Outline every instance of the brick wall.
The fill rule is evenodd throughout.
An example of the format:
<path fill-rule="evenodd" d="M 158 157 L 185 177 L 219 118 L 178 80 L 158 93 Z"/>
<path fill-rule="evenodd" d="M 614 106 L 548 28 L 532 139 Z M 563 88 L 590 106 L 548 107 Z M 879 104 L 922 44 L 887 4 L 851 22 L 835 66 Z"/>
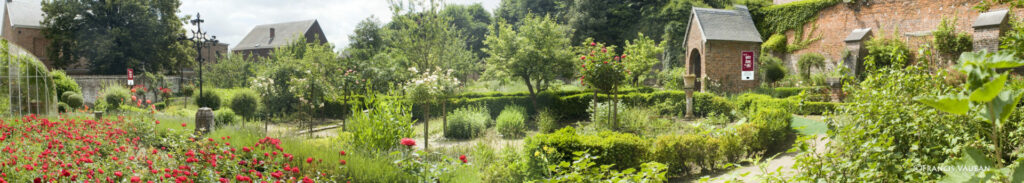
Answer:
<path fill-rule="evenodd" d="M 998 39 L 1000 30 L 999 27 L 987 27 L 983 28 L 980 28 L 974 31 L 973 40 L 974 38 L 974 44 L 973 46 L 974 50 L 981 50 L 994 51 L 998 50 L 999 46 L 999 41 Z"/>
<path fill-rule="evenodd" d="M 747 51 L 754 52 L 755 62 L 758 59 L 760 43 L 728 41 L 716 41 L 708 41 L 707 46 L 706 54 L 704 59 L 705 63 L 705 75 L 708 79 L 716 81 L 721 84 L 721 90 L 731 93 L 738 93 L 759 87 L 761 77 L 755 74 L 754 80 L 743 81 L 741 77 L 742 52 Z M 754 70 L 757 72 L 759 65 L 755 64 Z"/>
<path fill-rule="evenodd" d="M 685 65 L 687 69 L 687 73 L 691 74 L 695 74 L 700 73 L 697 77 L 699 78 L 705 76 L 702 74 L 706 72 L 705 68 L 700 68 L 699 72 L 692 69 L 696 68 L 692 65 L 691 60 L 693 56 L 697 55 L 704 56 L 704 49 L 703 36 L 700 31 L 700 27 L 699 27 L 695 18 L 691 18 L 690 25 L 688 32 L 686 45 L 686 58 L 681 60 L 685 62 L 681 65 Z M 703 63 L 703 58 L 702 56 L 700 62 Z M 693 54 L 695 50 L 697 54 Z"/>
<path fill-rule="evenodd" d="M 832 66 L 841 56 L 846 47 L 843 40 L 852 30 L 860 28 L 872 28 L 875 37 L 898 35 L 911 47 L 912 52 L 916 52 L 918 45 L 930 41 L 929 33 L 936 28 L 944 17 L 958 17 L 956 23 L 957 31 L 972 33 L 973 29 L 971 25 L 980 13 L 972 8 L 981 0 L 873 0 L 861 5 L 841 4 L 820 11 L 817 19 L 805 25 L 804 30 L 810 31 L 817 25 L 817 30 L 810 35 L 821 36 L 820 40 L 811 44 L 806 48 L 790 54 L 786 61 L 794 64 L 797 56 L 806 53 L 819 53 L 823 55 L 830 61 L 828 65 Z M 1020 15 L 1024 15 L 1023 9 L 1015 9 L 1011 11 L 1019 20 Z M 791 43 L 795 36 L 793 31 L 788 31 L 787 36 Z M 1008 9 L 1005 5 L 991 7 L 991 10 Z"/>

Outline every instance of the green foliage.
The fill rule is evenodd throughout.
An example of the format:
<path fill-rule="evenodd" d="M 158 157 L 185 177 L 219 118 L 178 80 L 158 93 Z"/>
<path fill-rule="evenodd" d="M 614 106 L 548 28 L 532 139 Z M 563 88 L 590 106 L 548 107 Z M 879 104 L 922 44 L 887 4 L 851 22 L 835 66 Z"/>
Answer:
<path fill-rule="evenodd" d="M 816 19 L 818 12 L 824 9 L 838 4 L 841 0 L 805 0 L 795 2 L 769 6 L 755 9 L 751 8 L 751 15 L 754 20 L 758 30 L 763 36 L 767 36 L 778 34 L 783 34 L 789 30 L 802 29 L 804 25 Z M 768 39 L 768 37 L 764 37 L 763 39 Z"/>
<path fill-rule="evenodd" d="M 653 40 L 648 37 L 643 35 L 643 33 L 638 33 L 638 38 L 633 41 L 634 42 L 626 41 L 624 52 L 620 59 L 622 60 L 631 83 L 635 86 L 640 86 L 640 84 L 651 71 L 651 68 L 659 61 L 657 56 L 664 52 L 663 44 L 656 44 Z"/>
<path fill-rule="evenodd" d="M 71 95 L 73 95 L 77 94 L 76 92 L 72 91 L 65 91 L 58 97 L 59 101 L 66 102 Z"/>
<path fill-rule="evenodd" d="M 685 67 L 675 67 L 671 69 L 664 69 L 658 73 L 659 81 L 664 89 L 680 90 L 684 90 L 684 77 L 687 73 Z"/>
<path fill-rule="evenodd" d="M 762 53 L 763 52 L 771 52 L 784 53 L 788 51 L 787 48 L 787 37 L 784 35 L 786 34 L 778 33 L 770 36 L 761 46 Z"/>
<path fill-rule="evenodd" d="M 46 53 L 56 67 L 63 68 L 87 59 L 94 74 L 124 74 L 127 68 L 139 68 L 144 65 L 147 72 L 167 71 L 182 67 L 188 67 L 192 61 L 190 44 L 178 40 L 180 34 L 184 34 L 183 22 L 190 17 L 178 17 L 180 1 L 119 1 L 115 2 L 101 1 L 48 1 L 41 4 L 44 16 L 41 22 L 43 35 L 51 41 Z"/>
<path fill-rule="evenodd" d="M 1024 21 L 1017 19 L 1010 18 L 1008 23 L 1012 29 L 1005 31 L 1003 35 L 999 39 L 999 46 L 1000 50 L 1006 50 L 1014 52 L 1016 57 L 1024 59 Z"/>
<path fill-rule="evenodd" d="M 370 95 L 363 99 L 362 106 L 352 107 L 352 116 L 348 118 L 347 127 L 354 137 L 353 141 L 353 145 L 358 148 L 376 152 L 381 152 L 386 151 L 398 146 L 401 138 L 413 137 L 413 131 L 412 127 L 413 123 L 410 106 L 398 100 L 385 97 L 379 97 L 375 95 Z"/>
<path fill-rule="evenodd" d="M 477 57 L 483 58 L 487 54 L 480 48 L 484 48 L 483 41 L 487 34 L 488 27 L 492 22 L 491 14 L 480 4 L 475 4 L 465 5 L 451 4 L 444 6 L 444 9 L 439 12 L 442 16 L 450 17 L 452 25 L 466 35 L 465 39 L 467 48 L 475 53 Z"/>
<path fill-rule="evenodd" d="M 471 139 L 480 136 L 487 127 L 491 120 L 490 114 L 487 109 L 479 106 L 473 107 L 465 107 L 454 110 L 447 116 L 448 120 L 446 128 L 444 130 L 444 137 L 451 139 Z"/>
<path fill-rule="evenodd" d="M 549 16 L 540 17 L 530 15 L 517 27 L 501 21 L 489 29 L 490 33 L 483 43 L 489 47 L 485 51 L 491 56 L 486 59 L 488 67 L 483 77 L 499 79 L 520 78 L 526 85 L 531 96 L 535 98 L 537 93 L 546 89 L 545 84 L 559 77 L 568 77 L 572 72 L 572 49 L 569 38 L 564 35 L 573 33 L 571 29 L 557 23 Z"/>
<path fill-rule="evenodd" d="M 515 138 L 524 137 L 526 128 L 525 122 L 526 118 L 525 109 L 519 106 L 506 106 L 497 117 L 495 120 L 497 124 L 495 127 L 498 132 L 503 136 L 507 138 Z"/>
<path fill-rule="evenodd" d="M 204 74 L 208 74 L 208 76 L 204 78 L 209 83 L 218 88 L 225 88 L 248 87 L 252 78 L 256 76 L 258 67 L 257 63 L 251 60 L 244 60 L 241 55 L 234 55 L 223 57 L 214 64 L 206 65 L 207 69 Z"/>
<path fill-rule="evenodd" d="M 220 125 L 228 125 L 238 123 L 242 121 L 239 116 L 234 113 L 232 109 L 230 109 L 224 108 L 226 109 L 222 109 L 214 111 L 214 118 L 215 124 Z"/>
<path fill-rule="evenodd" d="M 664 182 L 668 179 L 665 176 L 666 165 L 660 163 L 654 162 L 645 163 L 640 166 L 639 172 L 635 169 L 631 168 L 620 172 L 612 169 L 613 165 L 602 165 L 595 167 L 598 163 L 592 162 L 600 157 L 594 156 L 586 152 L 574 152 L 574 157 L 578 157 L 574 161 L 568 162 L 566 161 L 560 162 L 556 165 L 549 168 L 553 173 L 553 177 L 544 181 L 549 183 L 572 182 L 648 182 L 657 183 Z"/>
<path fill-rule="evenodd" d="M 802 104 L 799 110 L 795 113 L 802 115 L 822 115 L 827 112 L 831 112 L 836 110 L 841 103 L 825 102 L 812 102 L 808 101 L 803 103 Z"/>
<path fill-rule="evenodd" d="M 605 129 L 611 130 L 614 126 L 613 127 L 615 121 L 621 121 L 622 116 L 618 116 L 619 119 L 613 120 L 613 116 L 610 102 L 600 102 L 595 105 L 588 105 L 587 111 L 590 117 L 590 121 L 593 123 L 598 124 Z M 625 106 L 617 109 L 617 113 L 623 113 L 623 110 L 625 110 Z"/>
<path fill-rule="evenodd" d="M 809 54 L 804 54 L 800 56 L 797 62 L 797 65 L 800 71 L 800 76 L 805 79 L 810 79 L 811 71 L 814 68 L 822 69 L 825 65 L 825 58 L 821 54 L 815 53 L 807 53 Z"/>
<path fill-rule="evenodd" d="M 702 168 L 713 168 L 710 164 L 716 157 L 718 151 L 716 144 L 712 144 L 709 137 L 701 134 L 686 134 L 682 135 L 672 135 L 660 136 L 654 140 L 653 153 L 654 159 L 658 162 L 667 163 L 669 172 L 678 173 L 689 173 L 692 168 L 690 165 Z"/>
<path fill-rule="evenodd" d="M 251 90 L 243 90 L 242 92 L 234 94 L 231 98 L 230 109 L 236 113 L 240 116 L 245 119 L 253 119 L 257 112 L 259 104 L 259 98 L 255 92 Z"/>
<path fill-rule="evenodd" d="M 768 55 L 761 56 L 761 65 L 760 69 L 763 74 L 764 81 L 769 84 L 772 84 L 781 80 L 787 76 L 786 67 L 783 65 L 782 60 L 776 57 Z"/>
<path fill-rule="evenodd" d="M 864 64 L 867 72 L 871 72 L 887 67 L 902 68 L 908 65 L 912 54 L 905 43 L 899 39 L 877 36 L 868 41 L 865 45 L 868 51 L 864 58 Z"/>
<path fill-rule="evenodd" d="M 66 113 L 70 111 L 71 111 L 72 108 L 67 104 L 62 102 L 58 102 L 57 107 L 59 113 Z"/>
<path fill-rule="evenodd" d="M 808 181 L 825 180 L 839 182 L 859 182 L 881 180 L 896 180 L 910 182 L 919 182 L 936 179 L 943 174 L 935 171 L 920 171 L 919 167 L 923 166 L 934 167 L 959 153 L 964 146 L 970 144 L 983 145 L 986 141 L 981 139 L 988 133 L 984 126 L 975 122 L 969 117 L 961 115 L 948 115 L 913 100 L 913 96 L 928 96 L 955 91 L 943 78 L 947 77 L 944 72 L 934 73 L 929 69 L 917 66 L 899 69 L 895 68 L 883 69 L 869 76 L 858 85 L 846 85 L 843 91 L 848 93 L 845 100 L 850 104 L 838 106 L 836 113 L 825 120 L 831 130 L 831 148 L 820 154 L 812 154 L 808 153 L 798 156 L 796 166 L 807 170 L 800 173 L 800 178 Z M 869 167 L 886 167 L 883 169 L 863 169 Z M 837 148 L 839 147 L 858 147 L 856 148 Z"/>
<path fill-rule="evenodd" d="M 130 90 L 120 85 L 108 85 L 101 90 L 101 95 L 105 102 L 107 111 L 118 110 L 122 104 L 130 102 Z"/>
<path fill-rule="evenodd" d="M 78 94 L 74 94 L 69 96 L 65 99 L 66 104 L 73 109 L 75 109 L 83 107 L 84 103 L 84 100 L 82 95 Z"/>
<path fill-rule="evenodd" d="M 1024 60 L 1015 58 L 1013 52 L 1005 52 L 990 53 L 986 51 L 962 53 L 957 70 L 967 75 L 967 80 L 962 92 L 949 92 L 935 96 L 919 96 L 914 99 L 924 104 L 952 114 L 962 115 L 970 111 L 974 118 L 981 119 L 989 125 L 991 133 L 989 139 L 995 146 L 993 160 L 997 168 L 1004 168 L 1004 151 L 1001 145 L 1004 135 L 1003 130 L 1008 123 L 1007 120 L 1018 105 L 1023 92 L 1017 89 L 1004 89 L 1009 73 L 1007 72 L 1000 73 L 997 69 L 1017 68 L 1024 65 Z"/>
<path fill-rule="evenodd" d="M 219 93 L 212 91 L 206 90 L 208 91 L 203 91 L 199 96 L 194 99 L 197 106 L 204 107 L 208 107 L 212 109 L 212 110 L 216 110 L 220 109 L 220 108 L 222 101 Z"/>
<path fill-rule="evenodd" d="M 594 162 L 598 165 L 615 165 L 611 168 L 618 170 L 623 170 L 631 168 L 636 168 L 646 161 L 650 153 L 649 146 L 649 141 L 633 134 L 612 132 L 602 132 L 597 135 L 578 135 L 573 127 L 567 127 L 553 133 L 547 134 L 540 134 L 527 138 L 524 151 L 529 155 L 526 161 L 530 175 L 534 177 L 540 177 L 548 174 L 550 170 L 546 168 L 551 163 L 555 163 L 564 161 L 568 162 L 573 160 L 570 154 L 571 152 L 587 151 L 599 157 Z"/>
<path fill-rule="evenodd" d="M 796 96 L 802 93 L 808 93 L 806 94 L 817 93 L 822 93 L 820 92 L 824 87 L 815 87 L 780 87 L 772 88 L 769 93 L 763 93 L 769 95 L 775 98 L 787 98 L 792 96 Z"/>
<path fill-rule="evenodd" d="M 756 135 L 748 136 L 753 138 L 746 138 L 740 137 L 744 143 L 748 145 L 750 151 L 754 153 L 764 153 L 775 148 L 781 147 L 788 135 L 793 132 L 790 126 L 792 122 L 792 114 L 786 110 L 781 110 L 778 108 L 759 108 L 750 117 L 748 122 L 743 125 L 754 125 L 757 130 L 753 133 Z"/>
<path fill-rule="evenodd" d="M 65 93 L 70 92 L 77 93 L 81 93 L 81 89 L 74 79 L 67 76 L 65 72 L 61 70 L 55 70 L 50 72 L 50 74 L 52 81 L 56 87 L 56 94 L 62 94 L 59 101 L 67 102 L 64 96 Z"/>
<path fill-rule="evenodd" d="M 964 52 L 967 52 L 973 49 L 973 40 L 970 34 L 963 32 L 957 32 L 955 24 L 956 24 L 957 18 L 943 18 L 943 19 L 939 26 L 932 33 L 934 46 L 937 51 L 944 54 L 956 56 Z"/>
<path fill-rule="evenodd" d="M 592 39 L 589 38 L 584 41 L 577 52 L 580 60 L 576 63 L 580 65 L 579 73 L 581 82 L 585 85 L 603 93 L 614 94 L 620 86 L 621 87 L 626 78 L 625 72 L 625 68 L 622 63 L 620 57 L 615 51 L 615 45 L 609 47 L 602 43 L 597 43 Z"/>
<path fill-rule="evenodd" d="M 420 0 L 407 3 L 396 1 L 391 1 L 392 21 L 385 26 L 388 31 L 383 31 L 385 43 L 394 56 L 404 57 L 405 60 L 399 62 L 400 66 L 417 68 L 422 69 L 441 68 L 442 70 L 455 69 L 452 75 L 465 82 L 470 75 L 479 73 L 481 68 L 475 53 L 468 48 L 465 33 L 453 24 L 454 17 L 446 16 L 442 13 L 443 2 L 437 1 L 426 1 Z"/>
<path fill-rule="evenodd" d="M 558 120 L 559 120 L 559 116 L 551 110 L 545 109 L 547 110 L 541 110 L 534 118 L 537 124 L 537 128 L 540 133 L 549 133 L 553 132 L 558 129 L 561 125 Z"/>

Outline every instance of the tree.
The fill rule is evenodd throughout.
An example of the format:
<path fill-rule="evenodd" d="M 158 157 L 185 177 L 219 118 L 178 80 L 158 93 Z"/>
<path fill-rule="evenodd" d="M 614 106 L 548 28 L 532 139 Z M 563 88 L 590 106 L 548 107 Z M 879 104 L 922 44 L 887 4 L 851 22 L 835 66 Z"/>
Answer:
<path fill-rule="evenodd" d="M 225 88 L 248 87 L 250 79 L 256 76 L 257 64 L 251 61 L 246 61 L 240 56 L 230 56 L 226 57 L 222 57 L 217 63 L 206 66 L 207 71 L 206 72 L 210 77 L 205 78 L 208 82 L 219 88 Z"/>
<path fill-rule="evenodd" d="M 597 109 L 597 93 L 602 92 L 611 95 L 613 102 L 610 107 L 612 112 L 610 118 L 612 119 L 613 129 L 618 129 L 617 102 L 617 91 L 626 79 L 625 67 L 621 60 L 621 56 L 615 53 L 615 45 L 607 46 L 603 43 L 594 42 L 592 38 L 587 38 L 579 50 L 579 66 L 580 80 L 586 86 L 594 89 L 594 109 Z"/>
<path fill-rule="evenodd" d="M 498 7 L 494 12 L 496 18 L 504 19 L 508 23 L 513 25 L 517 24 L 531 14 L 542 16 L 549 16 L 557 22 L 562 23 L 566 22 L 565 15 L 568 11 L 568 7 L 572 4 L 572 1 L 566 0 L 502 0 Z"/>
<path fill-rule="evenodd" d="M 435 0 L 428 0 L 416 1 L 411 0 L 405 4 L 398 1 L 391 1 L 394 16 L 393 21 L 385 26 L 386 34 L 385 38 L 389 51 L 394 54 L 401 54 L 409 63 L 403 65 L 424 69 L 439 67 L 443 69 L 456 69 L 453 75 L 460 80 L 465 80 L 468 76 L 479 72 L 479 64 L 473 53 L 466 46 L 465 37 L 460 30 L 454 27 L 450 18 L 439 14 L 440 10 L 444 8 L 443 3 Z"/>
<path fill-rule="evenodd" d="M 384 48 L 384 41 L 382 37 L 382 29 L 380 21 L 376 17 L 372 16 L 361 21 L 357 24 L 353 34 L 348 36 L 349 40 L 351 41 L 345 51 L 346 54 L 349 58 L 361 61 L 368 61 Z"/>
<path fill-rule="evenodd" d="M 42 1 L 42 9 L 46 16 L 42 22 L 44 36 L 52 41 L 47 54 L 57 68 L 64 68 L 83 59 L 88 61 L 92 72 L 98 74 L 124 74 L 127 68 L 142 68 L 150 72 L 170 70 L 182 62 L 188 63 L 192 61 L 190 52 L 193 51 L 189 45 L 176 39 L 185 32 L 182 26 L 187 17 L 178 17 L 176 14 L 181 3 L 177 0 L 140 0 L 138 1 Z"/>
<path fill-rule="evenodd" d="M 572 59 L 573 55 L 569 38 L 564 35 L 570 35 L 573 31 L 566 26 L 558 24 L 549 16 L 540 17 L 530 15 L 518 26 L 518 31 L 512 29 L 512 25 L 500 21 L 490 29 L 490 33 L 483 43 L 489 47 L 485 50 L 490 56 L 487 60 L 488 69 L 484 74 L 493 77 L 521 78 L 526 85 L 534 106 L 537 107 L 536 98 L 537 91 L 544 90 L 542 84 L 560 77 L 565 77 L 572 73 Z"/>
<path fill-rule="evenodd" d="M 450 18 L 452 25 L 465 35 L 466 46 L 478 57 L 484 57 L 487 55 L 480 49 L 484 47 L 483 42 L 484 37 L 487 35 L 487 28 L 492 22 L 490 13 L 487 12 L 479 2 L 471 5 L 448 5 L 439 13 L 443 16 Z"/>
<path fill-rule="evenodd" d="M 626 71 L 634 86 L 639 86 L 642 81 L 641 77 L 647 75 L 658 61 L 657 55 L 661 54 L 665 50 L 661 45 L 657 44 L 648 37 L 643 35 L 643 33 L 638 33 L 638 38 L 631 43 L 627 40 L 624 53 L 621 58 L 625 66 Z"/>

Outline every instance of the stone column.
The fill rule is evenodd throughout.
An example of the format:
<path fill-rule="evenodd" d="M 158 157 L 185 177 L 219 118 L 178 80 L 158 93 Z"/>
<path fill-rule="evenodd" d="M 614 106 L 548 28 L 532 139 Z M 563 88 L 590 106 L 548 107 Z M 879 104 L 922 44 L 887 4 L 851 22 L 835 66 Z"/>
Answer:
<path fill-rule="evenodd" d="M 195 127 L 194 134 L 201 135 L 209 133 L 213 131 L 215 126 L 214 115 L 212 109 L 207 107 L 199 108 L 195 116 Z"/>
<path fill-rule="evenodd" d="M 843 65 L 848 68 L 851 73 L 855 76 L 864 71 L 863 61 L 867 51 L 863 44 L 872 37 L 872 32 L 870 28 L 866 28 L 862 29 L 856 29 L 851 32 L 844 41 L 846 49 L 844 55 L 842 59 Z"/>
<path fill-rule="evenodd" d="M 693 114 L 693 97 L 694 87 L 696 79 L 696 75 L 685 75 L 684 78 L 684 88 L 686 95 L 686 109 L 684 119 L 689 120 L 691 120 L 695 118 Z"/>

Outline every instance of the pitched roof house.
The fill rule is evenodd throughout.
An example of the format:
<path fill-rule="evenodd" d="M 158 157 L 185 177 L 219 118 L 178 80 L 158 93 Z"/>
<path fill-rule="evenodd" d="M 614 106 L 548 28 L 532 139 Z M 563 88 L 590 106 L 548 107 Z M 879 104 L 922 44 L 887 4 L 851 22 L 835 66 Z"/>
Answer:
<path fill-rule="evenodd" d="M 687 60 L 685 64 L 688 74 L 694 74 L 700 79 L 697 84 L 701 91 L 706 91 L 708 86 L 703 85 L 704 81 L 720 84 L 718 90 L 732 93 L 736 93 L 759 87 L 759 81 L 757 74 L 757 59 L 762 41 L 761 36 L 755 26 L 748 9 L 744 6 L 736 6 L 734 10 L 711 9 L 705 8 L 693 8 L 691 13 L 690 26 L 687 31 L 686 40 L 683 46 L 687 49 Z"/>
<path fill-rule="evenodd" d="M 299 21 L 260 25 L 253 28 L 232 50 L 232 54 L 240 54 L 245 59 L 265 58 L 269 57 L 270 53 L 273 49 L 287 45 L 303 38 L 309 43 L 316 42 L 323 44 L 328 43 L 324 33 L 316 19 Z"/>
<path fill-rule="evenodd" d="M 46 54 L 46 49 L 50 41 L 44 37 L 41 31 L 43 27 L 41 23 L 44 17 L 44 14 L 41 8 L 41 2 L 37 0 L 6 0 L 3 17 L 2 34 L 3 39 L 8 40 L 10 44 L 23 48 L 49 66 L 51 64 Z"/>

